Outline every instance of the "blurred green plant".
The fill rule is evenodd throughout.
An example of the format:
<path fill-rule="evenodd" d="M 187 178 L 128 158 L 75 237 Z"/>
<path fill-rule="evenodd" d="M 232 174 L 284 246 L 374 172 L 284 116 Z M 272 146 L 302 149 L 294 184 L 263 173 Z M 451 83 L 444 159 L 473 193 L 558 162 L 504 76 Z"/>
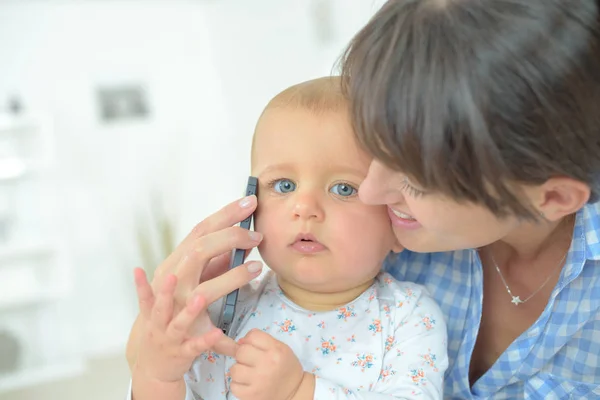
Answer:
<path fill-rule="evenodd" d="M 153 279 L 152 278 L 156 269 L 163 260 L 174 251 L 176 245 L 174 236 L 174 223 L 169 217 L 164 204 L 160 195 L 155 193 L 147 198 L 149 199 L 147 208 L 139 209 L 134 222 L 135 224 L 136 240 L 140 259 L 143 267 L 149 279 Z"/>

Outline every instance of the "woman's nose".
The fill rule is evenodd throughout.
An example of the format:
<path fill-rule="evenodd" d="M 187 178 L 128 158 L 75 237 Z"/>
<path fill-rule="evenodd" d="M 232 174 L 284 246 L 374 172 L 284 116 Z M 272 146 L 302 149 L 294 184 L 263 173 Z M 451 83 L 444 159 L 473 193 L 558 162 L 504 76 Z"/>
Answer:
<path fill-rule="evenodd" d="M 359 188 L 359 198 L 363 203 L 371 205 L 387 205 L 396 204 L 403 201 L 404 199 L 401 189 L 402 174 L 390 169 L 377 160 L 373 160 L 370 165 L 367 175 L 363 181 Z"/>

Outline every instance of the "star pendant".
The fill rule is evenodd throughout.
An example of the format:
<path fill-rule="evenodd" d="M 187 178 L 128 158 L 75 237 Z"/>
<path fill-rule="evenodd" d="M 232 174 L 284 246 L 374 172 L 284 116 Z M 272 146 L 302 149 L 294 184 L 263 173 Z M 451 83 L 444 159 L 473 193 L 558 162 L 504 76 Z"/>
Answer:
<path fill-rule="evenodd" d="M 520 298 L 519 296 L 513 296 L 511 302 L 516 306 L 523 302 Z"/>

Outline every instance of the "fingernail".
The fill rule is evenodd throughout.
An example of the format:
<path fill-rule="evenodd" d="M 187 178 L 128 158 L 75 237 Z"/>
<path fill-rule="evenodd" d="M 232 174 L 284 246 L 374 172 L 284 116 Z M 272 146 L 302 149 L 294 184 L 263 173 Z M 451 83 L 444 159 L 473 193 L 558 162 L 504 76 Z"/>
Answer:
<path fill-rule="evenodd" d="M 251 239 L 251 240 L 256 241 L 260 241 L 262 238 L 262 234 L 258 232 L 253 231 L 249 231 L 249 235 Z"/>
<path fill-rule="evenodd" d="M 262 263 L 259 261 L 252 261 L 247 265 L 247 269 L 250 273 L 254 273 L 258 272 L 262 270 Z"/>
<path fill-rule="evenodd" d="M 239 206 L 242 208 L 248 208 L 252 203 L 252 196 L 248 196 L 244 198 L 239 202 Z"/>

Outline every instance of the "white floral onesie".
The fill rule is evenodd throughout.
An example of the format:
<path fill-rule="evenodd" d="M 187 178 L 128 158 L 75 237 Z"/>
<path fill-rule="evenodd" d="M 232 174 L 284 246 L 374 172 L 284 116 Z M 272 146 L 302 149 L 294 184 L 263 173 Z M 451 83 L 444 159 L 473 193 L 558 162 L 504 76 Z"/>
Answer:
<path fill-rule="evenodd" d="M 312 312 L 296 305 L 282 293 L 272 272 L 268 272 L 263 279 L 241 290 L 236 319 L 232 329 L 238 339 L 254 328 L 261 329 L 291 347 L 306 371 L 313 373 L 317 378 L 314 399 L 323 400 L 350 399 L 442 399 L 443 376 L 448 364 L 446 328 L 441 311 L 421 285 L 399 282 L 386 273 L 381 273 L 372 286 L 354 301 L 336 310 L 324 312 Z M 228 373 L 235 360 L 208 351 L 199 357 L 185 377 L 187 388 L 186 400 L 215 400 L 236 398 L 228 391 L 230 378 Z M 221 309 L 218 303 L 210 309 Z"/>

